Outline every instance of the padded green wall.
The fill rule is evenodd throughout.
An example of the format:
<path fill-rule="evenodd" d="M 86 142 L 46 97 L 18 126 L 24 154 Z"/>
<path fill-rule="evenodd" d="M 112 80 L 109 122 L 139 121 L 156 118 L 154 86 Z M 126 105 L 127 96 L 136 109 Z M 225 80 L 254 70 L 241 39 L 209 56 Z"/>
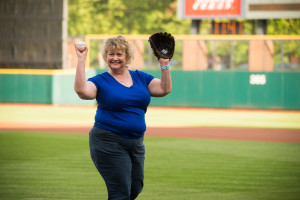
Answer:
<path fill-rule="evenodd" d="M 172 71 L 171 74 L 172 75 L 173 89 L 171 93 L 165 97 L 161 98 L 152 98 L 151 105 L 154 106 L 183 106 L 202 107 L 225 108 L 250 108 L 273 109 L 300 109 L 300 73 L 276 72 L 253 72 L 239 72 L 225 71 L 221 72 L 207 71 Z M 263 85 L 254 85 L 250 84 L 250 75 L 264 75 L 266 79 L 266 83 Z M 146 71 L 156 77 L 160 77 L 160 72 L 156 71 Z"/>
<path fill-rule="evenodd" d="M 75 76 L 72 74 L 68 75 L 62 74 L 47 75 L 25 74 L 0 74 L 0 102 L 13 103 L 30 103 L 53 104 L 76 105 L 80 104 L 89 105 L 93 105 L 96 103 L 95 100 L 81 100 L 77 95 L 74 90 L 74 80 Z M 87 78 L 95 75 L 95 70 L 89 70 L 86 74 Z"/>
<path fill-rule="evenodd" d="M 0 74 L 0 102 L 23 103 L 41 103 L 52 104 L 52 75 L 45 75 L 11 74 Z"/>
<path fill-rule="evenodd" d="M 79 104 L 80 105 L 92 105 L 96 104 L 96 100 L 84 100 L 80 99 L 74 90 L 74 83 L 75 75 L 53 75 L 53 79 L 52 88 L 53 88 L 52 95 L 52 103 L 58 105 L 62 104 L 69 105 L 67 104 L 75 105 Z M 95 70 L 90 70 L 86 72 L 86 76 L 87 78 L 91 77 L 95 75 Z"/>
<path fill-rule="evenodd" d="M 223 71 L 219 72 L 209 71 L 171 71 L 173 85 L 173 89 L 171 93 L 165 97 L 159 98 L 153 97 L 150 105 L 155 106 L 177 106 L 200 107 L 225 108 L 248 108 L 271 109 L 291 109 L 300 110 L 300 72 L 245 72 Z M 89 101 L 81 100 L 74 91 L 73 87 L 74 83 L 74 74 L 35 75 L 19 74 L 0 74 L 0 102 L 27 103 L 67 104 L 87 104 L 92 105 L 96 104 L 95 100 Z M 250 75 L 263 75 L 266 79 L 266 84 L 250 84 Z M 86 76 L 87 78 L 103 72 L 103 70 L 89 70 Z M 149 73 L 159 78 L 161 72 L 157 70 L 144 70 Z"/>

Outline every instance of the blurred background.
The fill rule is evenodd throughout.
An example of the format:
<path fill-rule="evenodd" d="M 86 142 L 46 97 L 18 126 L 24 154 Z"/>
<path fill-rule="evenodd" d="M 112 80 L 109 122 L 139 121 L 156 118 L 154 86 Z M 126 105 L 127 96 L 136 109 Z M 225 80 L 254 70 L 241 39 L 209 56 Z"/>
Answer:
<path fill-rule="evenodd" d="M 94 121 L 96 100 L 84 101 L 79 98 L 73 89 L 77 60 L 73 44 L 84 39 L 90 49 L 86 63 L 86 79 L 108 70 L 101 58 L 101 49 L 106 38 L 123 34 L 135 48 L 135 59 L 128 68 L 142 70 L 159 78 L 161 71 L 148 42 L 149 36 L 156 32 L 170 32 L 176 39 L 175 54 L 171 61 L 172 92 L 163 98 L 152 98 L 146 116 L 147 128 L 145 142 L 147 149 L 145 172 L 145 187 L 139 199 L 148 200 L 201 200 L 273 200 L 277 199 L 300 200 L 300 67 L 299 63 L 300 45 L 300 0 L 0 0 L 0 199 L 78 199 L 82 200 L 107 199 L 106 188 L 90 158 L 87 135 Z M 63 133 L 86 133 L 84 135 Z"/>
<path fill-rule="evenodd" d="M 176 48 L 174 56 L 171 61 L 173 78 L 175 86 L 173 94 L 160 101 L 153 100 L 152 105 L 167 106 L 185 106 L 235 108 L 300 109 L 300 35 L 300 0 L 226 0 L 222 1 L 212 0 L 203 1 L 199 0 L 140 0 L 49 0 L 45 1 L 33 0 L 1 0 L 0 5 L 0 59 L 1 89 L 0 102 L 40 103 L 55 104 L 95 104 L 95 102 L 82 102 L 76 98 L 71 87 L 77 60 L 73 44 L 83 39 L 89 47 L 89 53 L 86 64 L 88 77 L 105 71 L 106 67 L 101 55 L 101 49 L 106 38 L 121 34 L 126 36 L 135 49 L 135 59 L 130 65 L 130 69 L 144 70 L 159 77 L 158 64 L 148 43 L 149 36 L 156 32 L 170 32 L 176 38 Z"/>

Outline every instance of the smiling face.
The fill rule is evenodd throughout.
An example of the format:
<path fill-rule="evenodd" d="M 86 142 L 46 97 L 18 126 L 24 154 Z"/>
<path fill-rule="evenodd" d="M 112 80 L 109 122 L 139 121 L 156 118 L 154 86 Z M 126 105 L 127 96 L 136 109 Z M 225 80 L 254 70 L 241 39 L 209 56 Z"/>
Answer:
<path fill-rule="evenodd" d="M 121 65 L 127 67 L 126 65 L 130 64 L 133 58 L 134 53 L 133 49 L 127 40 L 122 36 L 119 36 L 107 39 L 103 47 L 102 51 L 102 55 L 104 60 L 111 69 L 111 66 L 116 67 L 118 66 L 116 65 Z"/>
<path fill-rule="evenodd" d="M 109 50 L 108 50 L 106 59 L 108 66 L 112 69 L 118 69 L 126 67 L 126 55 L 125 51 L 124 51 L 120 49 L 111 49 Z"/>

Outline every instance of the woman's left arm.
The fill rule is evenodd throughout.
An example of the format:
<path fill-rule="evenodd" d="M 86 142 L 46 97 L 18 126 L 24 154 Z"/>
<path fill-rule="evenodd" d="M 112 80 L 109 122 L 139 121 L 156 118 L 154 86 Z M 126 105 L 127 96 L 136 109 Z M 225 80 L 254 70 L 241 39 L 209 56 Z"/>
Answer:
<path fill-rule="evenodd" d="M 172 83 L 171 78 L 170 69 L 161 69 L 161 79 L 155 78 L 152 80 L 148 86 L 148 89 L 151 96 L 158 97 L 162 97 L 170 93 L 172 89 Z M 169 65 L 169 59 L 165 59 L 161 58 L 159 60 L 160 66 L 162 66 L 164 67 Z"/>

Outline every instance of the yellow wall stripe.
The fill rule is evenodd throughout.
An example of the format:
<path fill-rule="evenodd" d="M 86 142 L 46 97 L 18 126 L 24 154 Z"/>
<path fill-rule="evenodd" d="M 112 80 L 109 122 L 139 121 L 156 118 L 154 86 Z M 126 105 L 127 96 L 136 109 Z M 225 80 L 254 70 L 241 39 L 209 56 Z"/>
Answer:
<path fill-rule="evenodd" d="M 300 36 L 298 35 L 174 35 L 175 39 L 182 40 L 198 39 L 201 40 L 300 40 Z M 111 37 L 115 37 L 118 35 L 102 35 L 90 34 L 85 36 L 86 41 L 87 40 L 91 40 L 96 39 L 96 40 L 101 39 L 106 39 Z M 150 35 L 122 35 L 128 39 L 137 39 L 148 40 Z"/>
<path fill-rule="evenodd" d="M 52 75 L 56 74 L 61 75 L 70 75 L 75 74 L 75 69 L 69 70 L 55 69 L 57 70 L 43 69 L 0 69 L 0 74 L 23 74 L 40 75 Z"/>

